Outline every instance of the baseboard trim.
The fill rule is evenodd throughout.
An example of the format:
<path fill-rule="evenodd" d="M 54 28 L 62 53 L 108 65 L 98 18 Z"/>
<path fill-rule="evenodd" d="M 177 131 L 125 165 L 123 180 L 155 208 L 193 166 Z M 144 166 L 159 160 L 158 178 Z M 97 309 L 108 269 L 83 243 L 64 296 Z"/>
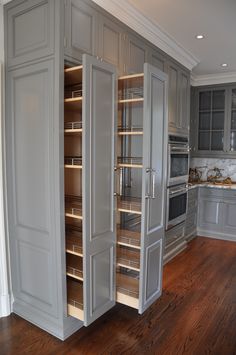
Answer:
<path fill-rule="evenodd" d="M 187 242 L 185 241 L 183 241 L 183 242 L 174 248 L 169 252 L 165 255 L 164 256 L 164 265 L 168 263 L 170 261 L 176 256 L 184 250 L 185 250 L 187 246 Z"/>
<path fill-rule="evenodd" d="M 0 298 L 0 318 L 3 317 L 9 316 L 11 312 L 11 299 L 10 295 L 1 295 Z"/>
<path fill-rule="evenodd" d="M 227 234 L 223 233 L 225 234 L 209 231 L 198 229 L 197 230 L 197 236 L 205 237 L 213 239 L 215 239 L 227 241 L 236 242 L 236 235 L 235 237 L 231 235 Z"/>

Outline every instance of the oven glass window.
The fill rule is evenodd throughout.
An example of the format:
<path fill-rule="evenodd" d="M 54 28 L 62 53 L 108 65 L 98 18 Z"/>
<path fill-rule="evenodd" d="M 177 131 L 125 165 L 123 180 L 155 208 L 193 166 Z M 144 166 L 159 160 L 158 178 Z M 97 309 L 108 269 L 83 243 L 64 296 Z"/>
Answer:
<path fill-rule="evenodd" d="M 187 194 L 186 192 L 175 197 L 171 197 L 169 200 L 169 221 L 171 221 L 182 215 L 186 213 Z"/>
<path fill-rule="evenodd" d="M 188 175 L 188 154 L 182 154 L 175 153 L 171 154 L 170 175 L 170 178 L 176 178 L 174 177 L 184 176 Z"/>

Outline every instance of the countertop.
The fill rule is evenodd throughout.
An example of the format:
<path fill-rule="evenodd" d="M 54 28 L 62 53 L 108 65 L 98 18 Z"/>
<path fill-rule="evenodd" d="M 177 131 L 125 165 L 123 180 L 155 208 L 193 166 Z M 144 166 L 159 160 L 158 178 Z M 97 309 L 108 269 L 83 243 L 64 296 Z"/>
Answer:
<path fill-rule="evenodd" d="M 199 187 L 204 187 L 218 189 L 236 190 L 236 183 L 228 184 L 216 184 L 208 182 L 199 182 L 197 183 L 188 183 L 189 190 Z"/>

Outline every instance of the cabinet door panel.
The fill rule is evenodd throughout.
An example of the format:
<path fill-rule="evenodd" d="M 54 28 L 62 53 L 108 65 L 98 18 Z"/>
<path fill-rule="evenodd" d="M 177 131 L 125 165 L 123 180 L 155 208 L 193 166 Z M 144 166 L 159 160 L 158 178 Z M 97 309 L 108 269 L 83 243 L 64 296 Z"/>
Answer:
<path fill-rule="evenodd" d="M 45 1 L 33 0 L 29 2 L 24 2 L 7 11 L 7 28 L 8 44 L 7 49 L 8 65 L 11 66 L 20 64 L 52 54 L 54 51 L 54 0 L 50 1 Z"/>
<path fill-rule="evenodd" d="M 137 38 L 129 34 L 127 38 L 126 47 L 127 58 L 126 62 L 127 64 L 126 72 L 129 74 L 135 74 L 143 72 L 143 66 L 147 58 L 147 49 L 143 43 Z"/>
<path fill-rule="evenodd" d="M 152 50 L 151 49 L 150 58 L 150 63 L 154 66 L 162 71 L 164 71 L 165 67 L 165 58 L 160 54 L 159 53 Z"/>
<path fill-rule="evenodd" d="M 65 54 L 68 56 L 80 61 L 82 60 L 82 54 L 85 53 L 93 55 L 97 54 L 96 46 L 97 36 L 97 21 L 97 12 L 91 7 L 82 1 L 80 0 L 67 0 L 65 10 L 65 35 L 66 41 Z"/>
<path fill-rule="evenodd" d="M 145 63 L 144 70 L 144 125 L 143 148 L 143 165 L 142 208 L 141 254 L 140 289 L 139 287 L 140 300 L 139 313 L 143 312 L 161 295 L 162 289 L 163 249 L 164 225 L 164 198 L 165 190 L 164 181 L 166 181 L 166 143 L 167 135 L 166 116 L 167 94 L 167 75 L 150 65 Z"/>
<path fill-rule="evenodd" d="M 114 65 L 118 68 L 120 73 L 123 71 L 122 64 L 122 55 L 121 51 L 122 47 L 122 31 L 120 27 L 115 23 L 111 21 L 105 17 L 101 15 L 99 18 L 99 40 L 98 44 L 99 52 L 99 56 L 103 58 L 103 60 Z"/>
<path fill-rule="evenodd" d="M 220 232 L 222 228 L 221 221 L 221 206 L 220 201 L 216 201 L 211 199 L 210 200 L 206 199 L 201 199 L 200 198 L 198 212 L 199 210 L 199 228 L 208 230 L 213 231 L 218 231 Z"/>
<path fill-rule="evenodd" d="M 107 63 L 101 62 L 94 58 L 87 55 L 83 55 L 83 113 L 84 117 L 83 138 L 83 204 L 84 216 L 83 225 L 84 231 L 83 235 L 84 257 L 84 319 L 85 325 L 88 325 L 112 307 L 115 303 L 115 283 L 114 276 L 116 231 L 115 233 L 114 178 L 114 145 L 116 121 L 116 75 L 115 68 L 111 65 Z"/>
<path fill-rule="evenodd" d="M 8 192 L 9 224 L 12 282 L 13 292 L 15 301 L 13 307 L 20 309 L 22 303 L 26 303 L 29 312 L 32 306 L 43 317 L 57 316 L 58 311 L 57 282 L 56 253 L 55 246 L 56 236 L 55 227 L 56 223 L 55 218 L 54 194 L 55 176 L 54 167 L 51 163 L 54 159 L 54 146 L 51 138 L 53 134 L 53 61 L 49 61 L 12 71 L 7 78 L 8 88 L 7 87 L 8 97 L 7 107 L 8 117 L 6 126 L 7 144 L 7 170 Z"/>
<path fill-rule="evenodd" d="M 190 112 L 190 87 L 189 78 L 188 74 L 184 73 L 185 72 L 180 71 L 180 85 L 179 89 L 180 93 L 180 113 L 179 120 L 180 128 L 183 134 L 188 134 L 189 130 Z"/>
<path fill-rule="evenodd" d="M 169 112 L 169 130 L 175 133 L 179 126 L 179 116 L 178 109 L 179 111 L 178 98 L 178 71 L 176 67 L 172 65 L 169 65 L 168 71 L 169 79 L 169 104 L 168 108 Z"/>
<path fill-rule="evenodd" d="M 236 203 L 225 202 L 224 204 L 223 202 L 224 216 L 223 231 L 228 234 L 232 234 L 235 238 L 236 232 Z"/>

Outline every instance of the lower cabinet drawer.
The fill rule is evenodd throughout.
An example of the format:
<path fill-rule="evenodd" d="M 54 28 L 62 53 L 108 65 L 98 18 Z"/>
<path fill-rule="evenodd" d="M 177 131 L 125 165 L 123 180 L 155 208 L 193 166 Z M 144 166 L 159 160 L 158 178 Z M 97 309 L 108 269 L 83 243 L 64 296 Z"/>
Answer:
<path fill-rule="evenodd" d="M 181 223 L 181 224 L 175 227 L 168 231 L 166 231 L 165 238 L 165 247 L 168 247 L 169 245 L 178 241 L 184 236 L 185 223 Z"/>

